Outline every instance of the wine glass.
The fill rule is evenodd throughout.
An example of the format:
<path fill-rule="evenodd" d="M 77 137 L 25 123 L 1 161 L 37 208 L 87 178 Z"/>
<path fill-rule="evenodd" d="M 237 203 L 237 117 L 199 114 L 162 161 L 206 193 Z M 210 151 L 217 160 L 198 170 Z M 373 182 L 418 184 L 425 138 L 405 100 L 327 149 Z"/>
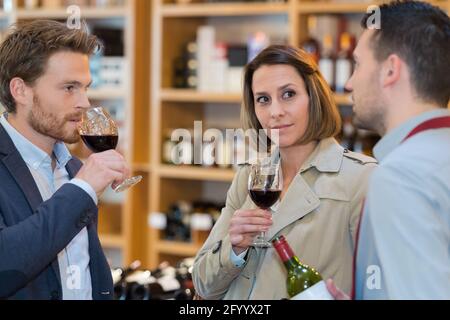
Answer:
<path fill-rule="evenodd" d="M 93 107 L 85 110 L 83 113 L 81 122 L 78 129 L 81 138 L 87 147 L 92 151 L 97 153 L 116 148 L 118 141 L 118 127 L 105 108 L 101 107 Z M 140 182 L 142 180 L 142 176 L 135 176 L 125 180 L 113 189 L 116 192 L 121 192 Z"/>
<path fill-rule="evenodd" d="M 251 167 L 248 184 L 249 195 L 253 201 L 259 208 L 267 210 L 276 203 L 280 196 L 283 185 L 279 161 L 274 162 L 271 158 L 268 158 L 263 161 L 259 160 L 257 163 L 252 165 Z M 252 245 L 255 247 L 270 247 L 271 245 L 265 238 L 265 232 L 263 231 L 256 236 Z"/>

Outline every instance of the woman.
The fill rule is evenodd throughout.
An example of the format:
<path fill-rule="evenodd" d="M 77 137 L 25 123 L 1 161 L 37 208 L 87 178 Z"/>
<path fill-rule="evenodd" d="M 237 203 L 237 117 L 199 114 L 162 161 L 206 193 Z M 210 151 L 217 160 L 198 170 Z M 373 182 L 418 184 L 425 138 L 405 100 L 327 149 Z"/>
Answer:
<path fill-rule="evenodd" d="M 357 226 L 368 177 L 377 162 L 372 158 L 344 150 L 333 137 L 339 133 L 341 128 L 340 114 L 333 100 L 331 91 L 318 70 L 316 65 L 305 52 L 290 46 L 270 46 L 259 54 L 245 69 L 244 82 L 244 100 L 242 114 L 244 127 L 258 129 L 278 129 L 279 135 L 278 145 L 283 179 L 283 187 L 279 203 L 273 217 L 269 211 L 256 209 L 247 192 L 249 166 L 243 166 L 238 170 L 227 196 L 226 206 L 204 245 L 196 257 L 193 273 L 194 282 L 198 295 L 205 299 L 280 299 L 288 297 L 286 286 L 286 270 L 273 248 L 256 248 L 251 246 L 254 236 L 261 231 L 266 231 L 267 240 L 283 233 L 300 260 L 318 270 L 324 278 L 333 278 L 337 286 L 350 293 L 352 278 L 352 259 Z"/>

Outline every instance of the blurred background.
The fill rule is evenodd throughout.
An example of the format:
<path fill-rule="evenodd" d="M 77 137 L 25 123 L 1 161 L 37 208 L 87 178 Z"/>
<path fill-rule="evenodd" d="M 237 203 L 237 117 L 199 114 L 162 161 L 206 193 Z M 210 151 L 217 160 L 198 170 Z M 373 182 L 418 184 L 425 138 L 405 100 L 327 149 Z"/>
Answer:
<path fill-rule="evenodd" d="M 86 20 L 90 31 L 103 41 L 104 49 L 91 58 L 92 87 L 89 92 L 91 104 L 105 106 L 120 126 L 118 150 L 126 156 L 135 174 L 143 175 L 143 181 L 126 192 L 116 194 L 110 189 L 100 198 L 99 235 L 114 274 L 117 299 L 147 299 L 165 298 L 190 299 L 193 295 L 190 274 L 192 261 L 218 217 L 237 166 L 219 164 L 207 156 L 201 165 L 193 165 L 193 141 L 180 143 L 171 139 L 173 129 L 183 128 L 193 135 L 194 121 L 202 121 L 202 131 L 215 127 L 224 133 L 226 129 L 240 128 L 241 78 L 244 65 L 269 44 L 290 44 L 302 47 L 312 55 L 332 89 L 343 120 L 343 130 L 337 138 L 345 148 L 370 155 L 379 137 L 371 132 L 357 129 L 353 126 L 351 102 L 343 86 L 351 74 L 353 66 L 351 54 L 361 31 L 360 20 L 370 4 L 379 2 L 356 0 L 280 0 L 235 1 L 203 0 L 0 0 L 0 42 L 7 33 L 9 25 L 39 19 L 52 19 L 73 24 L 77 17 Z M 91 153 L 83 144 L 70 145 L 71 152 L 84 160 Z M 222 156 L 232 160 L 241 150 L 237 148 L 225 148 Z M 449 13 L 450 0 L 430 1 Z M 202 140 L 204 151 L 212 142 Z M 174 154 L 180 155 L 174 163 Z"/>

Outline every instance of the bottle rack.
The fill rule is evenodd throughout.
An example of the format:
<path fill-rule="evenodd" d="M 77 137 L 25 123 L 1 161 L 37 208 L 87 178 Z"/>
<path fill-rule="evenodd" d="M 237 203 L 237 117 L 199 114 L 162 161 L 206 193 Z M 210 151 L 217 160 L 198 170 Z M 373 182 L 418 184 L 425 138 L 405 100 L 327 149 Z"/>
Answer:
<path fill-rule="evenodd" d="M 230 93 L 204 92 L 193 89 L 173 88 L 174 61 L 180 53 L 186 42 L 195 39 L 198 27 L 204 25 L 215 25 L 220 29 L 226 26 L 243 25 L 242 30 L 246 30 L 246 21 L 260 21 L 259 26 L 272 26 L 272 21 L 281 22 L 279 29 L 284 30 L 284 36 L 287 43 L 298 46 L 308 36 L 307 23 L 308 16 L 330 14 L 336 15 L 363 14 L 370 3 L 365 2 L 317 1 L 288 0 L 284 2 L 223 2 L 210 3 L 198 1 L 181 4 L 174 1 L 158 0 L 153 2 L 151 90 L 151 139 L 152 151 L 150 159 L 152 174 L 150 185 L 150 212 L 166 212 L 170 203 L 181 199 L 191 201 L 210 191 L 212 185 L 222 190 L 224 186 L 228 187 L 234 176 L 234 169 L 205 168 L 200 166 L 178 166 L 162 163 L 161 156 L 165 130 L 169 128 L 191 128 L 194 120 L 210 121 L 211 115 L 217 113 L 221 116 L 224 109 L 235 115 L 235 125 L 239 126 L 239 106 L 241 102 L 241 93 Z M 148 250 L 147 264 L 151 267 L 156 267 L 163 259 L 178 259 L 188 256 L 194 256 L 202 245 L 204 237 L 190 243 L 168 241 L 163 239 L 160 231 L 149 227 L 147 238 Z M 351 104 L 348 94 L 334 94 L 335 102 L 343 108 Z M 450 1 L 432 1 L 448 11 Z M 224 201 L 226 192 L 216 193 Z M 235 36 L 239 38 L 239 34 L 230 31 Z"/>
<path fill-rule="evenodd" d="M 0 32 L 3 34 L 11 24 L 31 21 L 37 19 L 51 19 L 66 22 L 72 13 L 66 9 L 70 4 L 79 5 L 81 18 L 87 22 L 88 27 L 92 32 L 92 27 L 97 26 L 116 28 L 123 31 L 123 58 L 127 66 L 121 72 L 121 76 L 126 80 L 121 88 L 105 87 L 91 88 L 88 93 L 91 104 L 116 105 L 124 116 L 123 122 L 124 130 L 119 139 L 124 147 L 123 153 L 132 167 L 133 174 L 140 174 L 144 176 L 144 180 L 137 186 L 125 193 L 116 195 L 111 191 L 104 194 L 99 200 L 99 238 L 112 267 L 125 265 L 136 259 L 145 259 L 146 252 L 145 245 L 145 222 L 148 205 L 146 201 L 148 194 L 149 169 L 148 162 L 148 105 L 149 97 L 148 92 L 149 74 L 146 68 L 149 64 L 150 56 L 149 45 L 142 47 L 142 43 L 148 42 L 150 32 L 151 8 L 148 0 L 127 0 L 101 1 L 110 5 L 100 5 L 95 1 L 40 1 L 4 0 L 0 9 Z M 73 154 L 83 159 L 88 154 L 81 143 L 74 146 L 69 146 Z"/>

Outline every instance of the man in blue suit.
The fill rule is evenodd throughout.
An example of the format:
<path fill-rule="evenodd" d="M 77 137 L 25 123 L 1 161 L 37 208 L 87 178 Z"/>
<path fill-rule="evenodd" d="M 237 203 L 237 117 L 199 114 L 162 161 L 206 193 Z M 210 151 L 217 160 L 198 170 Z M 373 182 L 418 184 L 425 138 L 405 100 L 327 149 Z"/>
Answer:
<path fill-rule="evenodd" d="M 89 57 L 100 45 L 97 38 L 80 29 L 70 29 L 63 24 L 53 21 L 37 21 L 17 27 L 0 46 L 0 100 L 7 112 L 0 117 L 0 298 L 19 299 L 111 299 L 113 291 L 111 273 L 97 236 L 97 198 L 110 184 L 117 185 L 129 175 L 129 169 L 122 156 L 113 150 L 91 155 L 83 165 L 79 160 L 71 156 L 64 143 L 73 143 L 79 140 L 77 128 L 83 110 L 90 106 L 86 93 L 90 84 Z"/>

